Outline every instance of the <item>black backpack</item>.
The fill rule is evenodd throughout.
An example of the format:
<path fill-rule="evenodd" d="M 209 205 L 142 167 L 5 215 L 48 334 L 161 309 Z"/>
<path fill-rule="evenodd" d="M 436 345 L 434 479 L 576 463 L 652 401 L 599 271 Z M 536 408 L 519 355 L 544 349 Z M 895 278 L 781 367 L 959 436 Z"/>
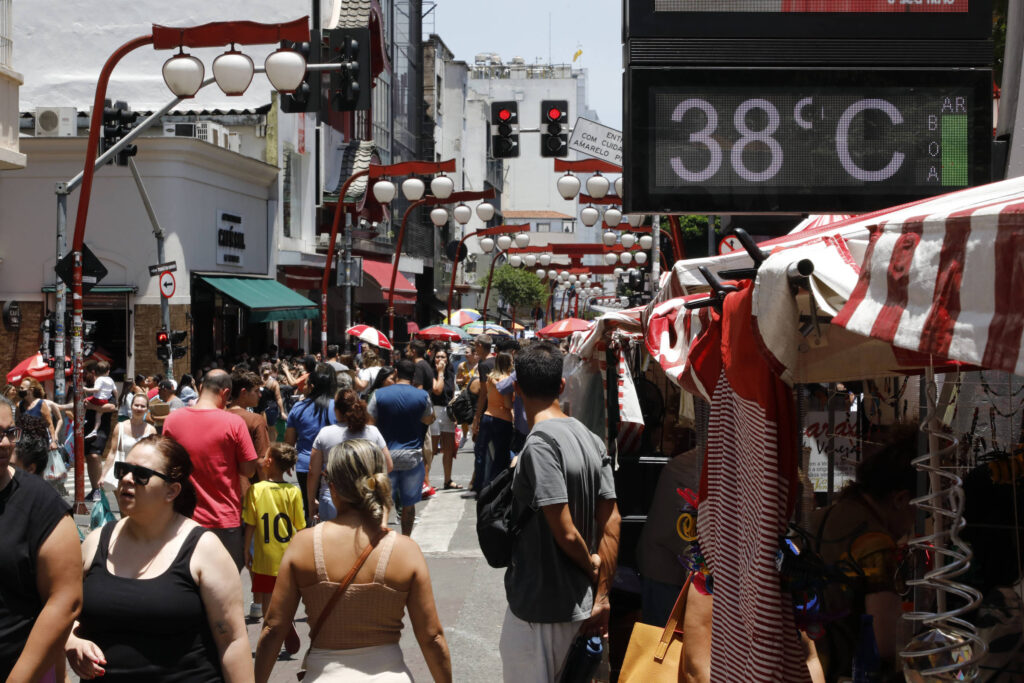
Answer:
<path fill-rule="evenodd" d="M 513 504 L 514 498 L 512 487 L 515 469 L 510 467 L 500 472 L 480 493 L 477 503 L 477 533 L 479 546 L 489 565 L 495 568 L 508 567 L 517 543 L 519 535 L 534 512 L 531 508 L 527 507 L 519 514 L 517 519 L 513 519 Z M 538 436 L 546 441 L 554 448 L 556 447 L 545 434 L 538 432 Z"/>
<path fill-rule="evenodd" d="M 446 412 L 449 418 L 454 422 L 458 424 L 468 424 L 474 420 L 476 408 L 476 403 L 473 399 L 468 390 L 462 390 L 446 405 Z"/>

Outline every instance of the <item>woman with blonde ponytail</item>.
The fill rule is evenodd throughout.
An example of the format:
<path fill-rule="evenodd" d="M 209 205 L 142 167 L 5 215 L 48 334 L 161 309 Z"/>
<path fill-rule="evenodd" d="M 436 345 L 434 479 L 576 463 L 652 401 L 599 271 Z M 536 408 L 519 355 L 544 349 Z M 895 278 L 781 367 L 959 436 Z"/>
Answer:
<path fill-rule="evenodd" d="M 448 648 L 437 612 L 426 562 L 416 542 L 382 527 L 392 500 L 385 453 L 371 441 L 352 438 L 329 449 L 325 476 L 337 517 L 297 533 L 285 553 L 256 652 L 256 682 L 267 683 L 300 600 L 304 604 L 311 630 L 311 642 L 305 660 L 306 682 L 370 681 L 405 683 L 413 681 L 398 645 L 406 608 L 425 659 L 435 681 L 449 682 L 453 679 Z"/>

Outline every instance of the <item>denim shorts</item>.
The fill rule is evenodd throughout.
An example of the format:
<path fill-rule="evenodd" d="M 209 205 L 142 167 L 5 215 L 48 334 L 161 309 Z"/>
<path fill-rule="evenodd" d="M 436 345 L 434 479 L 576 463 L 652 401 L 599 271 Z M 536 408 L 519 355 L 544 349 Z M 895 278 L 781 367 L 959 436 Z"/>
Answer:
<path fill-rule="evenodd" d="M 422 490 L 425 474 L 425 467 L 422 460 L 415 467 L 403 470 L 393 470 L 389 475 L 392 491 L 392 497 L 396 505 L 405 507 L 414 505 L 422 499 Z"/>

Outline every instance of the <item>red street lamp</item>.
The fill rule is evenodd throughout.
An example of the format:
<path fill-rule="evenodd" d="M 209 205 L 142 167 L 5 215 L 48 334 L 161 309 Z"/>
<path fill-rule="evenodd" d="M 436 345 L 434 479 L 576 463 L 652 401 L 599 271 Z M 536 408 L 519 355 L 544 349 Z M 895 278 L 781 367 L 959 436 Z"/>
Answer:
<path fill-rule="evenodd" d="M 453 269 L 448 298 L 447 312 L 449 321 L 451 320 L 453 300 L 458 262 L 458 257 L 466 240 L 470 237 L 475 236 L 479 238 L 489 238 L 500 235 L 505 235 L 528 232 L 530 228 L 530 224 L 522 224 L 520 225 L 501 225 L 483 229 L 468 233 L 462 237 L 458 244 L 456 251 L 456 259 L 453 265 Z M 492 274 L 493 272 L 493 259 L 492 261 Z M 486 309 L 484 315 L 486 321 Z"/>
<path fill-rule="evenodd" d="M 395 247 L 395 253 L 388 293 L 389 338 L 394 336 L 394 292 L 400 257 L 408 220 L 414 209 L 423 205 L 436 206 L 448 203 L 459 203 L 484 199 L 492 199 L 496 196 L 493 188 L 481 191 L 473 191 L 453 192 L 444 197 L 434 196 L 426 196 L 411 202 L 403 216 L 397 241 Z M 443 162 L 406 162 L 396 165 L 405 167 L 404 173 L 455 172 L 457 163 L 453 159 Z M 371 178 L 378 177 L 384 175 L 381 171 L 376 177 L 371 170 Z"/>
<path fill-rule="evenodd" d="M 333 262 L 336 241 L 339 230 L 341 216 L 350 205 L 343 201 L 350 184 L 359 178 L 369 175 L 370 180 L 403 175 L 451 172 L 456 169 L 455 159 L 442 162 L 421 162 L 415 161 L 386 165 L 371 165 L 368 169 L 354 173 L 347 179 L 340 189 L 328 244 L 325 266 L 321 284 L 321 353 L 326 358 L 327 334 L 327 298 L 330 269 Z M 451 184 L 451 180 L 446 176 L 441 175 L 434 178 L 431 187 L 436 193 L 445 195 L 444 201 L 453 201 L 451 191 L 445 192 L 446 186 Z M 372 190 L 380 203 L 387 204 L 394 198 L 393 186 L 385 192 L 375 184 Z M 390 290 L 393 294 L 395 278 L 393 271 Z M 401 240 L 400 235 L 397 253 L 400 254 Z M 395 263 L 397 268 L 398 259 L 396 255 Z"/>
<path fill-rule="evenodd" d="M 72 340 L 74 367 L 75 430 L 74 435 L 76 512 L 84 512 L 84 409 L 82 335 L 83 300 L 82 277 L 82 254 L 100 133 L 103 128 L 104 101 L 111 74 L 115 66 L 129 53 L 143 46 L 152 45 L 156 50 L 169 49 L 221 47 L 234 44 L 243 45 L 272 44 L 284 39 L 299 42 L 310 40 L 308 16 L 291 22 L 280 24 L 264 24 L 248 21 L 216 22 L 194 27 L 176 28 L 153 25 L 151 34 L 133 38 L 115 50 L 105 62 L 98 79 L 89 131 L 79 202 L 72 244 L 72 289 L 73 309 Z M 179 85 L 191 88 L 195 81 L 194 74 L 183 76 Z"/>

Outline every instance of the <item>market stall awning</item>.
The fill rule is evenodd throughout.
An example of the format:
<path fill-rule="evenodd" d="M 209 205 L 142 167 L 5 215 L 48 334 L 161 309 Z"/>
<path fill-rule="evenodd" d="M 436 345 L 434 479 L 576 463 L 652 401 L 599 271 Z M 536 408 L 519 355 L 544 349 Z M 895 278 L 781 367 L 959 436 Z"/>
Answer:
<path fill-rule="evenodd" d="M 200 279 L 242 305 L 250 309 L 250 322 L 259 323 L 286 320 L 314 319 L 319 317 L 319 310 L 316 304 L 278 282 L 274 280 L 258 278 L 224 277 L 201 276 Z"/>
<path fill-rule="evenodd" d="M 757 272 L 753 309 L 757 333 L 781 376 L 788 381 L 835 381 L 844 378 L 877 376 L 951 361 L 1024 374 L 1024 300 L 1015 295 L 1024 276 L 1024 178 L 1013 178 L 855 217 L 777 238 L 757 245 L 770 255 Z M 676 328 L 676 338 L 648 335 L 648 346 L 672 377 L 685 365 L 688 345 L 681 327 L 694 312 L 673 316 L 659 304 L 682 307 L 684 296 L 708 290 L 696 266 L 705 265 L 712 273 L 754 265 L 744 250 L 723 256 L 677 262 L 646 316 L 649 328 L 653 319 L 666 318 L 667 327 Z M 790 295 L 787 266 L 804 257 L 816 264 L 808 285 L 816 310 Z M 807 321 L 820 323 L 811 330 L 801 328 Z"/>

